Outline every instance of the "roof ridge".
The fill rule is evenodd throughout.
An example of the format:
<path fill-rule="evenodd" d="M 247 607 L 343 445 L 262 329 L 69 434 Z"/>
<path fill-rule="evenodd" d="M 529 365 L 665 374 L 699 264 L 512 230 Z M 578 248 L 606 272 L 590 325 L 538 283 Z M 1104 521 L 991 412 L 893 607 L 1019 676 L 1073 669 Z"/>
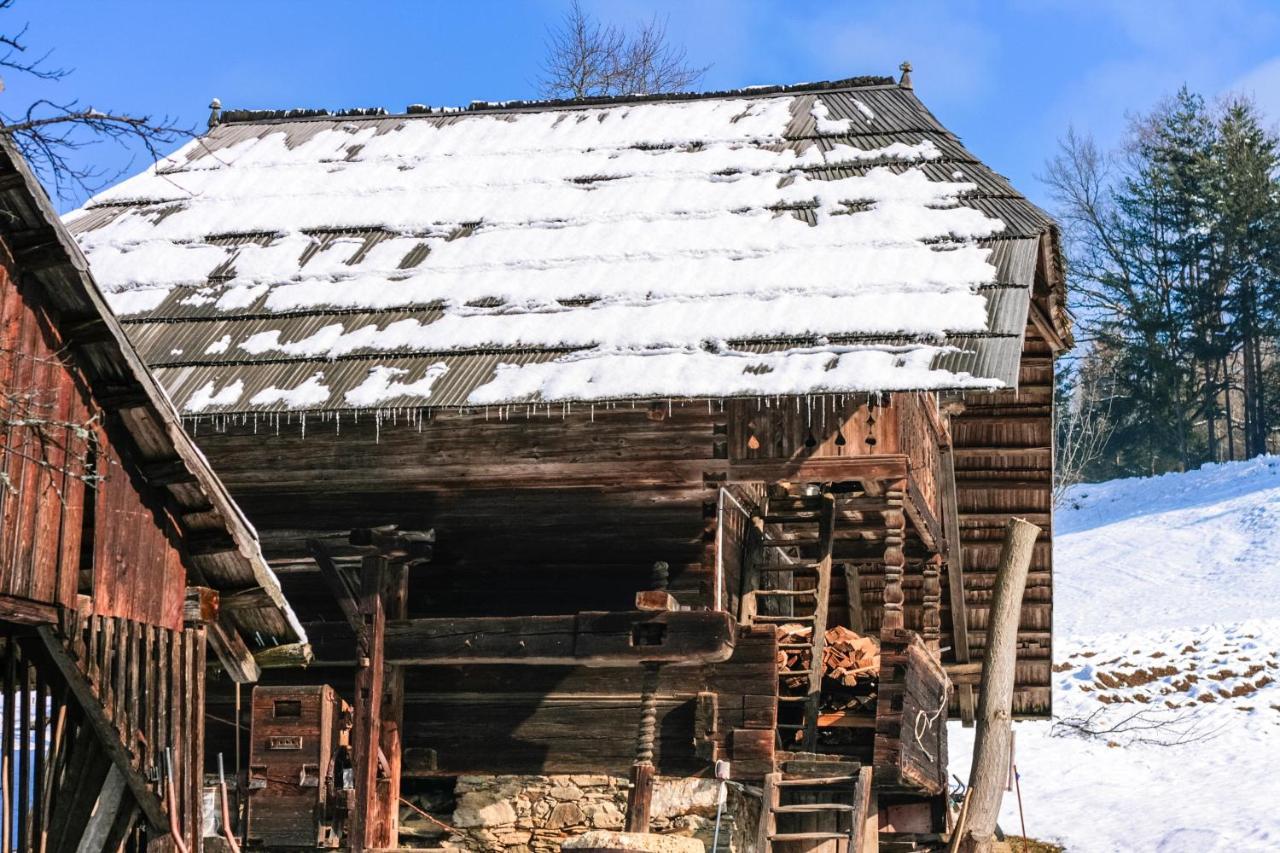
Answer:
<path fill-rule="evenodd" d="M 891 76 L 863 75 L 835 80 L 753 86 L 695 92 L 683 92 L 552 99 L 519 99 L 499 101 L 476 100 L 464 107 L 432 107 L 421 104 L 409 104 L 404 113 L 391 113 L 381 108 L 360 108 L 336 110 L 304 108 L 276 110 L 221 110 L 219 124 L 265 124 L 283 122 L 401 118 L 414 116 L 437 117 L 456 115 L 528 112 L 563 109 L 579 109 L 624 104 L 676 102 L 738 97 L 767 97 L 779 95 L 873 89 L 896 89 L 901 87 Z"/>

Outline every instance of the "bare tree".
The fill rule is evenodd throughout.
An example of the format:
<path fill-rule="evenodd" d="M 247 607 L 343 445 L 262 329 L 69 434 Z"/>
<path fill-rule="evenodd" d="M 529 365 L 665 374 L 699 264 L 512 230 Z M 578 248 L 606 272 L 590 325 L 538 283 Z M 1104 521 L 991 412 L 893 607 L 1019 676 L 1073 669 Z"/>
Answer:
<path fill-rule="evenodd" d="M 111 141 L 126 148 L 141 147 L 154 163 L 161 155 L 161 149 L 193 135 L 169 117 L 158 118 L 109 110 L 99 110 L 73 99 L 61 100 L 41 98 L 15 110 L 0 110 L 0 132 L 9 137 L 20 152 L 61 199 L 74 200 L 76 196 L 96 192 L 131 170 L 132 163 L 115 172 L 81 163 L 75 152 L 103 141 Z M 0 72 L 27 76 L 44 81 L 59 82 L 67 78 L 73 70 L 48 63 L 53 52 L 31 53 L 26 40 L 27 24 L 16 29 L 0 26 Z M 0 0 L 0 13 L 12 11 L 16 0 Z M 0 92 L 4 91 L 4 80 L 0 76 Z"/>
<path fill-rule="evenodd" d="M 1053 478 L 1053 502 L 1055 507 L 1060 506 L 1068 488 L 1085 480 L 1091 468 L 1101 461 L 1114 430 L 1111 409 L 1110 383 L 1104 372 L 1103 358 L 1095 356 L 1087 360 L 1070 378 L 1068 388 L 1058 390 L 1059 399 L 1053 409 L 1055 439 L 1056 443 Z"/>
<path fill-rule="evenodd" d="M 615 25 L 602 23 L 583 10 L 578 1 L 574 0 L 558 26 L 547 31 L 546 54 L 539 83 L 545 96 L 551 98 L 581 98 L 633 94 L 652 94 L 683 91 L 699 81 L 710 66 L 695 67 L 688 63 L 685 48 L 668 43 L 666 22 L 654 16 L 629 32 Z"/>

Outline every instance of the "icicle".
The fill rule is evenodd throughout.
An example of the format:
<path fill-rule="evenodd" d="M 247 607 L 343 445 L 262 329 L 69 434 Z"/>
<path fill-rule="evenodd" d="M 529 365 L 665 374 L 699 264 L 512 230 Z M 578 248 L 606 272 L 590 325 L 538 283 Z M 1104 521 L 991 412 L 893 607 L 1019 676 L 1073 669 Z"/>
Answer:
<path fill-rule="evenodd" d="M 341 427 L 341 412 L 337 412 L 335 416 L 335 435 L 340 435 Z"/>
<path fill-rule="evenodd" d="M 304 412 L 300 417 L 300 421 L 301 437 L 305 440 L 306 434 L 306 415 Z"/>
<path fill-rule="evenodd" d="M 590 407 L 590 422 L 594 424 L 594 403 Z"/>

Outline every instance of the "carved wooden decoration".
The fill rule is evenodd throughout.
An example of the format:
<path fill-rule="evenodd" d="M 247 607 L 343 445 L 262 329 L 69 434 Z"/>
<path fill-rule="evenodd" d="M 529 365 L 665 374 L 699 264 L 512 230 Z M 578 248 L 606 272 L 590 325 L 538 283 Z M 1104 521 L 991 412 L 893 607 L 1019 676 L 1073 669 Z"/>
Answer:
<path fill-rule="evenodd" d="M 885 578 L 884 582 L 882 631 L 905 628 L 903 605 L 905 598 L 902 584 L 905 565 L 904 545 L 905 531 L 905 515 L 902 507 L 906 490 L 906 481 L 896 480 L 887 484 L 885 495 L 888 507 L 883 514 L 885 529 L 885 548 L 884 552 Z"/>

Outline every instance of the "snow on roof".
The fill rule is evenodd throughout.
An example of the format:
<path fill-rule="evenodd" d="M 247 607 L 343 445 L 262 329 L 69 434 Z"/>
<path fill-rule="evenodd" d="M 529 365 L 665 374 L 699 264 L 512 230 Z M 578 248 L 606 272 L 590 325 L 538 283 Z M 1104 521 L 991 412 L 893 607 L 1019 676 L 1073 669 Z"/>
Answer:
<path fill-rule="evenodd" d="M 187 413 L 474 405 L 643 398 L 689 398 L 997 387 L 1014 383 L 1039 238 L 1050 222 L 961 146 L 906 88 L 876 83 L 754 90 L 707 97 L 477 108 L 459 112 L 289 118 L 219 125 L 146 172 L 113 187 L 67 217 L 108 299 L 174 400 Z"/>

